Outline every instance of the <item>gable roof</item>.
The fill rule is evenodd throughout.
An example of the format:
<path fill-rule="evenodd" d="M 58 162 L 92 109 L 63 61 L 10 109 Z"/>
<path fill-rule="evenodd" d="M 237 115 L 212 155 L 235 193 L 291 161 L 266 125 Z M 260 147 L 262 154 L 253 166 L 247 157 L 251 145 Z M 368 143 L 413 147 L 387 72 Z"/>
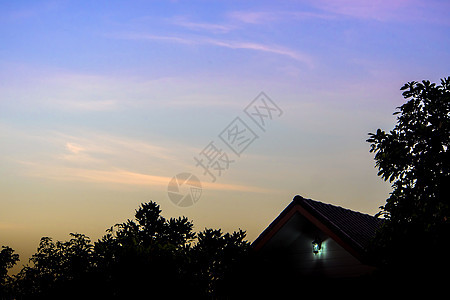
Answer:
<path fill-rule="evenodd" d="M 253 249 L 257 251 L 263 247 L 275 234 L 294 214 L 299 213 L 307 219 L 361 261 L 366 250 L 377 229 L 381 226 L 383 220 L 367 214 L 365 214 L 329 204 L 304 198 L 297 195 L 293 200 L 280 214 L 258 237 L 252 244 Z"/>

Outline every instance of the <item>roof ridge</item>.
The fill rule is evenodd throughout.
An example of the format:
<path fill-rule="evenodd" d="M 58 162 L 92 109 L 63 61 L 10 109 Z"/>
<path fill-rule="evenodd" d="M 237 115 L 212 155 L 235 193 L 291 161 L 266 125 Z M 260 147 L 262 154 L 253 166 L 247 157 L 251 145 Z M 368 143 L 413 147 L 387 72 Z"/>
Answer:
<path fill-rule="evenodd" d="M 297 200 L 306 200 L 318 203 L 329 206 L 332 206 L 341 209 L 345 210 L 362 215 L 365 215 L 372 218 L 377 219 L 381 219 L 367 213 L 365 213 L 357 211 L 344 207 L 332 204 L 326 203 L 320 201 L 307 198 L 305 198 L 301 196 L 297 195 L 296 197 L 302 198 Z"/>
<path fill-rule="evenodd" d="M 360 242 L 357 241 L 349 235 L 349 234 L 342 230 L 342 228 L 336 224 L 336 223 L 321 212 L 311 205 L 312 204 L 307 202 L 310 201 L 321 204 L 322 205 L 336 208 L 361 215 L 370 216 L 368 217 L 375 218 L 373 216 L 359 212 L 349 209 L 338 206 L 332 204 L 324 203 L 320 201 L 309 199 L 304 198 L 300 196 L 298 196 L 302 198 L 301 199 L 297 199 L 302 203 L 306 204 L 310 209 L 314 210 L 315 213 L 320 215 L 320 217 L 327 221 L 329 223 L 342 234 L 351 241 L 355 244 L 361 249 L 364 249 Z"/>

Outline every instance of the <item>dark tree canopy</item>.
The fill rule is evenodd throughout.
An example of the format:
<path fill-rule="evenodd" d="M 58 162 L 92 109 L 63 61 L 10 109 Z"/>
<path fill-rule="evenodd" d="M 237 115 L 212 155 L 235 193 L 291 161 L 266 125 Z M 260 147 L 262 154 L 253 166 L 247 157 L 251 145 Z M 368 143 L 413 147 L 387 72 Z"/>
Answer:
<path fill-rule="evenodd" d="M 375 153 L 376 166 L 379 170 L 378 175 L 392 183 L 392 191 L 385 205 L 381 207 L 380 214 L 387 220 L 375 239 L 375 249 L 379 262 L 386 267 L 413 271 L 448 266 L 448 255 L 436 255 L 432 252 L 446 253 L 450 250 L 448 240 L 450 236 L 450 196 L 449 192 L 450 180 L 449 170 L 450 156 L 449 148 L 450 136 L 450 77 L 446 77 L 439 86 L 428 81 L 406 83 L 401 89 L 407 102 L 396 109 L 397 123 L 394 129 L 388 132 L 378 129 L 376 133 L 370 133 L 368 141 L 371 145 L 371 152 Z"/>
<path fill-rule="evenodd" d="M 41 238 L 37 251 L 19 273 L 6 283 L 7 271 L 19 258 L 10 247 L 5 247 L 0 253 L 0 299 L 127 299 L 141 297 L 145 295 L 151 298 L 159 298 L 163 296 L 169 298 L 179 297 L 200 299 L 226 297 L 233 290 L 231 286 L 234 269 L 246 255 L 250 244 L 245 239 L 246 233 L 241 230 L 231 233 L 224 233 L 219 229 L 207 229 L 197 234 L 193 231 L 193 223 L 185 217 L 166 219 L 162 216 L 159 205 L 154 202 L 141 204 L 135 213 L 135 219 L 112 226 L 101 239 L 94 243 L 84 234 L 72 233 L 69 241 L 54 241 L 48 237 Z"/>
<path fill-rule="evenodd" d="M 19 256 L 18 254 L 14 254 L 14 250 L 11 248 L 7 246 L 2 246 L 2 250 L 0 252 L 0 299 L 2 294 L 3 294 L 7 295 L 10 290 L 11 286 L 11 278 L 8 274 L 8 269 L 12 268 L 19 260 Z"/>

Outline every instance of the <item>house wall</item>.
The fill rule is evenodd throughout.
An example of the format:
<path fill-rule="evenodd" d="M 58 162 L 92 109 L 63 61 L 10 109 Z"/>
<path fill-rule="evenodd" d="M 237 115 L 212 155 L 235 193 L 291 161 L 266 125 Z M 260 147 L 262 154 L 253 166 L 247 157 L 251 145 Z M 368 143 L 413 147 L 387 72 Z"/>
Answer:
<path fill-rule="evenodd" d="M 295 213 L 286 223 L 266 244 L 261 250 L 263 254 L 268 260 L 272 264 L 281 270 L 286 270 L 300 276 L 317 276 L 332 277 L 336 278 L 360 276 L 372 272 L 373 268 L 363 264 L 356 258 L 331 238 L 321 231 L 299 213 Z M 321 250 L 317 254 L 313 253 L 312 246 L 312 241 L 318 238 L 322 240 Z"/>

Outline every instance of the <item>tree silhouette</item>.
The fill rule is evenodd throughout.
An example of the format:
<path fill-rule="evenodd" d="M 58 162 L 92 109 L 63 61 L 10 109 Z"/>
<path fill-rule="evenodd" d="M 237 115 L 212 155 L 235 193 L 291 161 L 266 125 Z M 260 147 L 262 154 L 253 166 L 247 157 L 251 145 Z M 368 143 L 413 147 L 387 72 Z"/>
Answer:
<path fill-rule="evenodd" d="M 440 274 L 450 265 L 448 255 L 434 255 L 429 253 L 448 253 L 450 230 L 450 197 L 449 193 L 450 179 L 449 170 L 450 154 L 449 150 L 450 130 L 450 77 L 441 80 L 441 86 L 429 81 L 409 82 L 402 87 L 404 98 L 408 100 L 394 115 L 398 115 L 396 127 L 389 132 L 378 129 L 376 133 L 370 133 L 367 141 L 371 143 L 371 152 L 375 153 L 376 166 L 379 170 L 378 175 L 392 183 L 392 191 L 385 205 L 381 207 L 380 215 L 384 216 L 386 221 L 376 237 L 373 252 L 381 265 L 389 270 L 412 274 Z"/>
<path fill-rule="evenodd" d="M 69 289 L 69 286 L 75 282 L 80 282 L 86 275 L 92 267 L 92 250 L 93 246 L 89 238 L 82 234 L 76 233 L 70 233 L 71 239 L 65 242 L 58 241 L 54 242 L 51 238 L 47 237 L 41 238 L 37 251 L 30 259 L 30 265 L 24 266 L 20 272 L 16 275 L 16 291 L 19 295 L 28 296 L 45 296 L 49 297 L 64 290 Z"/>
<path fill-rule="evenodd" d="M 153 290 L 166 290 L 167 294 L 175 295 L 179 293 L 177 286 L 184 285 L 179 272 L 186 260 L 187 254 L 186 250 L 195 236 L 192 231 L 193 225 L 186 217 L 166 219 L 160 215 L 161 211 L 156 203 L 150 202 L 142 205 L 135 213 L 136 220 L 128 220 L 122 224 L 117 224 L 109 229 L 106 235 L 95 244 L 94 249 L 97 271 L 102 278 L 99 285 L 112 296 L 122 297 L 141 293 L 144 287 Z"/>
<path fill-rule="evenodd" d="M 7 246 L 2 246 L 2 250 L 0 252 L 0 299 L 4 295 L 6 296 L 10 291 L 11 278 L 8 274 L 8 269 L 12 268 L 19 260 L 19 255 L 14 253 L 13 249 Z"/>
<path fill-rule="evenodd" d="M 202 296 L 216 298 L 220 296 L 228 295 L 228 293 L 239 288 L 233 280 L 236 275 L 239 265 L 246 257 L 250 245 L 245 239 L 246 233 L 241 230 L 231 233 L 224 233 L 219 229 L 206 229 L 198 234 L 198 242 L 190 249 L 191 265 L 191 270 L 195 283 L 201 285 L 197 288 L 202 292 Z"/>
<path fill-rule="evenodd" d="M 193 223 L 184 217 L 166 219 L 162 216 L 159 205 L 154 202 L 143 203 L 135 212 L 135 219 L 114 225 L 107 230 L 105 235 L 93 244 L 87 236 L 78 233 L 70 234 L 71 239 L 65 242 L 55 241 L 48 237 L 43 237 L 36 252 L 31 258 L 29 263 L 14 277 L 14 295 L 18 298 L 42 298 L 105 299 L 114 298 L 125 299 L 147 295 L 155 297 L 162 295 L 171 298 L 176 297 L 217 298 L 228 293 L 229 278 L 235 264 L 246 255 L 249 244 L 245 239 L 245 232 L 241 230 L 237 232 L 224 234 L 221 230 L 207 229 L 197 235 L 193 230 Z"/>

